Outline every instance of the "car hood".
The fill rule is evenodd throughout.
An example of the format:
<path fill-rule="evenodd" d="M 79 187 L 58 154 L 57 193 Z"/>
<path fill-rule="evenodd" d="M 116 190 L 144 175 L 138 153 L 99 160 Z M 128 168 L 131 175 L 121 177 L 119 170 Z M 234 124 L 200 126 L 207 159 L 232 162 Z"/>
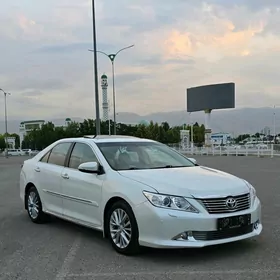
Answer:
<path fill-rule="evenodd" d="M 249 192 L 249 188 L 244 180 L 230 174 L 214 169 L 202 166 L 197 166 L 193 167 L 160 169 L 133 170 L 119 171 L 120 174 L 125 177 L 143 184 L 153 188 L 159 193 L 191 197 L 203 197 L 237 195 Z"/>

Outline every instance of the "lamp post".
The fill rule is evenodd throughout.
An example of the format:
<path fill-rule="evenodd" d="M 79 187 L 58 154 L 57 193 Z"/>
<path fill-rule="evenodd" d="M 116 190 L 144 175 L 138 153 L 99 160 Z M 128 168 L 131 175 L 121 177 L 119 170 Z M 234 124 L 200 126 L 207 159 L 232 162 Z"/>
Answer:
<path fill-rule="evenodd" d="M 2 91 L 4 95 L 4 99 L 5 113 L 5 138 L 6 146 L 5 155 L 7 159 L 8 157 L 8 131 L 7 116 L 7 95 L 11 95 L 11 94 L 6 92 L 2 89 L 0 87 L 0 91 Z"/>
<path fill-rule="evenodd" d="M 92 11 L 93 29 L 93 50 L 92 50 L 94 54 L 94 71 L 95 89 L 95 99 L 96 117 L 96 135 L 100 135 L 100 117 L 99 102 L 98 83 L 98 75 L 97 64 L 96 37 L 96 29 L 95 10 L 95 0 L 92 0 Z"/>
<path fill-rule="evenodd" d="M 274 145 L 276 142 L 276 117 L 275 110 L 275 106 L 274 104 L 273 113 L 273 129 L 274 141 Z"/>
<path fill-rule="evenodd" d="M 117 51 L 116 53 L 112 54 L 108 54 L 102 51 L 95 51 L 101 53 L 108 57 L 110 59 L 112 67 L 112 71 L 113 89 L 113 105 L 114 129 L 114 135 L 116 135 L 116 102 L 115 85 L 115 75 L 114 62 L 117 55 L 121 52 L 127 49 L 134 47 L 134 45 L 130 45 L 130 46 L 125 47 Z M 90 50 L 88 51 L 95 52 L 94 50 Z"/>

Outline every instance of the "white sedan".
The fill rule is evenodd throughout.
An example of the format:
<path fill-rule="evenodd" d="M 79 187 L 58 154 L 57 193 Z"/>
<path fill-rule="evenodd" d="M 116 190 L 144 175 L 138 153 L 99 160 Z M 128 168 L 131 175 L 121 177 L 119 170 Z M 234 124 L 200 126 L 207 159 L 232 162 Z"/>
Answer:
<path fill-rule="evenodd" d="M 261 205 L 254 188 L 249 182 L 221 171 L 198 165 L 194 159 L 189 159 L 165 145 L 151 140 L 122 136 L 86 136 L 84 137 L 59 140 L 46 148 L 33 158 L 24 161 L 20 175 L 20 196 L 31 220 L 35 223 L 46 222 L 51 215 L 102 231 L 104 236 L 110 239 L 112 245 L 117 252 L 124 254 L 134 254 L 138 252 L 141 246 L 160 248 L 177 248 L 200 247 L 237 241 L 257 236 L 262 232 L 261 213 Z"/>

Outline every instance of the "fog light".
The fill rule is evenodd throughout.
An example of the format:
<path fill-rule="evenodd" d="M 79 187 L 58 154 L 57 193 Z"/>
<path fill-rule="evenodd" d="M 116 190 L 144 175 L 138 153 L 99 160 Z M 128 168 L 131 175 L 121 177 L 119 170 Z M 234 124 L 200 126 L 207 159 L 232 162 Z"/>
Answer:
<path fill-rule="evenodd" d="M 174 240 L 188 240 L 188 233 L 187 232 L 183 232 L 177 235 L 173 238 L 171 239 Z"/>
<path fill-rule="evenodd" d="M 259 226 L 259 220 L 255 222 L 254 225 L 254 229 L 257 230 Z"/>
<path fill-rule="evenodd" d="M 188 238 L 188 234 L 185 232 L 181 233 L 181 236 L 180 237 L 185 240 L 189 239 Z"/>

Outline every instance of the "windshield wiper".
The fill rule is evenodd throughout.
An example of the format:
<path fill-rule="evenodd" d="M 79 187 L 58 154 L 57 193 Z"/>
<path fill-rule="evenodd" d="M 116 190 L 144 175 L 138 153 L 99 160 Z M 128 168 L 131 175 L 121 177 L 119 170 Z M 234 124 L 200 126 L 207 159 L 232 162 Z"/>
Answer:
<path fill-rule="evenodd" d="M 170 168 L 177 167 L 172 165 L 171 165 L 167 165 L 162 168 Z"/>
<path fill-rule="evenodd" d="M 164 165 L 166 166 L 154 167 L 150 168 L 153 169 L 159 169 L 172 168 L 176 168 L 187 167 L 189 166 L 178 166 L 168 165 Z"/>
<path fill-rule="evenodd" d="M 133 170 L 144 170 L 157 169 L 161 169 L 174 168 L 178 168 L 191 167 L 189 166 L 176 166 L 170 165 L 167 165 L 163 166 L 156 167 L 146 168 L 142 168 L 132 167 L 125 169 L 121 169 L 118 171 Z"/>

